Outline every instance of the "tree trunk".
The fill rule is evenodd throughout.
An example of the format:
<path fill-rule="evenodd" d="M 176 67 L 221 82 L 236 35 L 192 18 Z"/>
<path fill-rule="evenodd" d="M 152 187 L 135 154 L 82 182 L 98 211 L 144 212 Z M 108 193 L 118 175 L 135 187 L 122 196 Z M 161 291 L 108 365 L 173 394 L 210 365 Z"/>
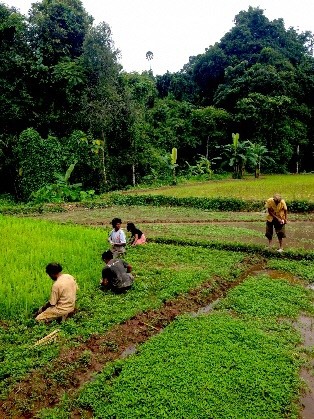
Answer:
<path fill-rule="evenodd" d="M 103 149 L 101 155 L 102 173 L 102 181 L 104 189 L 108 188 L 107 187 L 107 175 L 105 161 L 106 145 L 104 132 L 102 129 L 102 131 Z"/>
<path fill-rule="evenodd" d="M 136 164 L 132 163 L 132 183 L 134 187 L 136 184 L 136 176 L 135 169 L 135 165 Z"/>

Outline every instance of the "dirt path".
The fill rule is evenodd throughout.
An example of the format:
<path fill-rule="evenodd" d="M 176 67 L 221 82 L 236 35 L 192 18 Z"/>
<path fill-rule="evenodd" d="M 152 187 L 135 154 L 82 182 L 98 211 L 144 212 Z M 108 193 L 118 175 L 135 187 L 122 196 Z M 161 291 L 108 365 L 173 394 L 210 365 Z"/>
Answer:
<path fill-rule="evenodd" d="M 159 310 L 151 310 L 140 314 L 122 324 L 115 326 L 102 336 L 91 336 L 88 341 L 75 347 L 63 350 L 59 358 L 46 367 L 39 371 L 34 371 L 14 387 L 6 400 L 0 403 L 0 417 L 10 419 L 33 418 L 39 410 L 56 405 L 60 400 L 65 392 L 70 395 L 75 393 L 82 385 L 90 380 L 94 374 L 102 370 L 107 363 L 126 355 L 137 346 L 159 332 L 179 315 L 194 312 L 216 300 L 225 296 L 228 290 L 242 282 L 251 272 L 263 269 L 264 263 L 262 259 L 260 264 L 249 268 L 236 282 L 230 282 L 217 278 L 208 282 L 184 295 L 167 302 Z"/>

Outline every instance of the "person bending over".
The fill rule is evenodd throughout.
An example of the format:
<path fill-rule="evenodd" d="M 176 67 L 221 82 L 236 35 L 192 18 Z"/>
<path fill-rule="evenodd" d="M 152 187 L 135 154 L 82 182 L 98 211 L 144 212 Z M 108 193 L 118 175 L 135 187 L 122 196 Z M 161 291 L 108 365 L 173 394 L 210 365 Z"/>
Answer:
<path fill-rule="evenodd" d="M 102 272 L 102 276 L 100 288 L 103 290 L 111 290 L 116 293 L 123 293 L 130 289 L 132 286 L 134 279 L 131 273 L 133 267 L 122 259 L 113 259 L 113 253 L 109 250 L 102 254 L 102 259 L 106 265 Z"/>
<path fill-rule="evenodd" d="M 265 235 L 269 242 L 270 247 L 272 243 L 273 232 L 274 228 L 277 235 L 279 243 L 279 247 L 278 252 L 283 252 L 283 238 L 286 238 L 285 229 L 285 225 L 287 222 L 287 206 L 285 202 L 281 197 L 280 194 L 274 194 L 274 196 L 266 201 L 266 208 L 268 212 L 266 224 L 266 231 Z"/>
<path fill-rule="evenodd" d="M 146 243 L 146 238 L 143 232 L 137 228 L 136 227 L 133 222 L 128 222 L 127 225 L 127 231 L 131 233 L 130 243 L 133 247 L 134 246 Z"/>
<path fill-rule="evenodd" d="M 76 294 L 78 287 L 75 279 L 72 275 L 62 273 L 62 266 L 58 263 L 49 263 L 46 267 L 46 272 L 54 282 L 52 286 L 50 300 L 37 311 L 35 319 L 36 321 L 49 322 L 55 320 L 64 320 L 71 313 L 75 311 Z"/>

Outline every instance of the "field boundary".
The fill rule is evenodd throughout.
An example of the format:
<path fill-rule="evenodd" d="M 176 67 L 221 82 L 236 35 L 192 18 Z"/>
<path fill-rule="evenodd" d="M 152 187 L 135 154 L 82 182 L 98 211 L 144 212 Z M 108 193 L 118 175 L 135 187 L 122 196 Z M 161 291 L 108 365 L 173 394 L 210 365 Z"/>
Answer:
<path fill-rule="evenodd" d="M 181 246 L 189 246 L 207 248 L 207 249 L 224 250 L 238 252 L 244 252 L 252 254 L 256 254 L 268 258 L 287 259 L 294 260 L 314 260 L 314 252 L 293 250 L 287 250 L 283 253 L 279 253 L 274 250 L 265 249 L 265 246 L 260 245 L 229 242 L 205 241 L 198 241 L 186 239 L 171 239 L 160 237 L 156 237 L 154 238 L 150 238 L 149 242 L 160 244 L 165 244 Z"/>

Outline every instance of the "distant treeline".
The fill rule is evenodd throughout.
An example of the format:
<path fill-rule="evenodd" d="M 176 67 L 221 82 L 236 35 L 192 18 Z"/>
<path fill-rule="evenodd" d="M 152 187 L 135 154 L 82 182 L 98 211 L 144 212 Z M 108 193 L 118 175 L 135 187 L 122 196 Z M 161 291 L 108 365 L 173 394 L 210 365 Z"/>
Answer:
<path fill-rule="evenodd" d="M 0 2 L 0 193 L 9 193 L 20 199 L 26 200 L 39 189 L 56 183 L 60 186 L 80 183 L 83 189 L 101 192 L 143 182 L 172 179 L 174 168 L 170 158 L 171 149 L 175 147 L 178 151 L 176 173 L 190 175 L 202 170 L 196 163 L 207 159 L 213 171 L 231 170 L 221 154 L 222 147 L 232 142 L 232 133 L 240 133 L 239 139 L 263 146 L 267 149 L 271 158 L 261 163 L 263 172 L 314 171 L 314 79 L 313 36 L 311 32 L 300 33 L 293 28 L 285 29 L 283 19 L 269 20 L 260 8 L 251 8 L 236 15 L 234 27 L 217 43 L 198 56 L 193 56 L 180 72 L 155 77 L 151 71 L 140 74 L 124 72 L 118 61 L 119 52 L 114 46 L 109 25 L 105 22 L 95 26 L 92 17 L 84 10 L 81 0 L 44 0 L 33 4 L 27 17 Z"/>

